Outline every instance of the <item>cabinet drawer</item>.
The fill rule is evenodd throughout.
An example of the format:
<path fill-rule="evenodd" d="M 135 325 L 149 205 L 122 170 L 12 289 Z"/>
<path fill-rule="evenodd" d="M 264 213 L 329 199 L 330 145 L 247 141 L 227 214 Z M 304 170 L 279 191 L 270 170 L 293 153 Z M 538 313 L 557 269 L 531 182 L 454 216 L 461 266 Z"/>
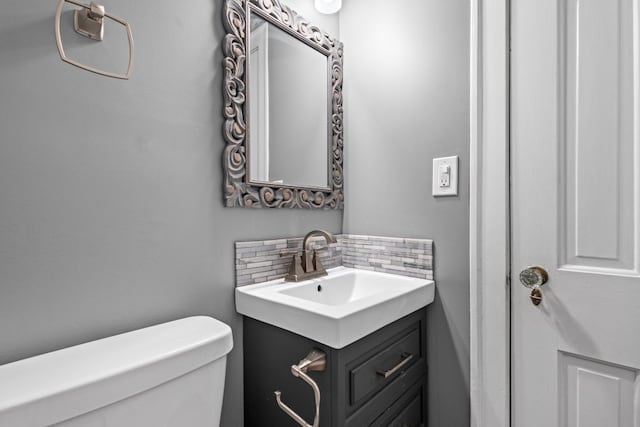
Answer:
<path fill-rule="evenodd" d="M 421 350 L 420 329 L 414 328 L 402 337 L 353 368 L 349 371 L 350 383 L 350 404 L 355 405 L 361 400 L 375 393 L 383 388 L 411 366 L 422 358 Z"/>
<path fill-rule="evenodd" d="M 424 389 L 422 385 L 418 385 L 411 388 L 386 411 L 377 419 L 372 423 L 370 427 L 416 427 L 423 426 L 426 414 L 423 414 L 424 400 L 423 391 Z"/>
<path fill-rule="evenodd" d="M 411 401 L 391 422 L 388 426 L 391 427 L 417 427 L 422 425 L 422 413 L 421 406 L 422 408 L 421 396 L 417 395 Z"/>

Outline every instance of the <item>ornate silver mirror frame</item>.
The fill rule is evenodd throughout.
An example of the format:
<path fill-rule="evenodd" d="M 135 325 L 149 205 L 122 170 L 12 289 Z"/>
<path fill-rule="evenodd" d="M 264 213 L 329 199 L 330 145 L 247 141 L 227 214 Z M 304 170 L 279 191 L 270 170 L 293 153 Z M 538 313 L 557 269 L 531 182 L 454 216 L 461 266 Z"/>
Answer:
<path fill-rule="evenodd" d="M 343 209 L 343 102 L 342 95 L 343 73 L 343 44 L 316 27 L 278 0 L 225 0 L 224 23 L 227 33 L 223 41 L 224 64 L 224 136 L 226 143 L 223 160 L 225 174 L 224 187 L 226 207 Z M 247 119 L 247 42 L 249 35 L 246 19 L 252 11 L 262 18 L 324 53 L 328 57 L 329 89 L 329 122 L 330 130 L 328 143 L 330 147 L 328 189 L 304 187 L 295 185 L 275 185 L 249 182 L 247 171 L 247 148 L 248 144 Z"/>

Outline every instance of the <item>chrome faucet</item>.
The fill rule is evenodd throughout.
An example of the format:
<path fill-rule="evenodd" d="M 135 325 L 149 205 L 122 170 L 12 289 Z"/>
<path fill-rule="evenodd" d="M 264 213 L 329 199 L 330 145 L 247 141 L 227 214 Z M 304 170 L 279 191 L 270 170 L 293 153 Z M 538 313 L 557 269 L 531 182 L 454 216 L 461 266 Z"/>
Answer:
<path fill-rule="evenodd" d="M 317 253 L 317 249 L 311 249 L 311 238 L 317 236 L 323 237 L 328 244 L 337 242 L 335 236 L 328 232 L 323 230 L 313 230 L 306 234 L 303 240 L 303 250 L 301 255 L 293 254 L 292 263 L 290 267 L 289 272 L 285 277 L 285 281 L 299 281 L 321 276 L 328 275 L 325 269 L 322 265 Z"/>

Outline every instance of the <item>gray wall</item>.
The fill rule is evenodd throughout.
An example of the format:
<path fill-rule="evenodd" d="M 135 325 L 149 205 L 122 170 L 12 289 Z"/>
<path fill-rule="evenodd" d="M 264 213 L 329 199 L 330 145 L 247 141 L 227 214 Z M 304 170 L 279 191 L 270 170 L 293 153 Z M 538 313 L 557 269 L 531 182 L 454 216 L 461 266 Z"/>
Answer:
<path fill-rule="evenodd" d="M 222 56 L 220 44 L 223 36 L 221 0 L 192 0 L 187 7 L 179 2 L 135 2 L 119 0 L 106 1 L 107 9 L 131 22 L 136 44 L 136 61 L 132 79 L 127 82 L 99 77 L 60 61 L 53 37 L 54 1 L 4 0 L 0 6 L 0 364 L 98 338 L 189 315 L 208 314 L 229 323 L 234 330 L 235 348 L 230 355 L 223 413 L 223 427 L 242 426 L 242 329 L 234 308 L 234 241 L 300 235 L 316 227 L 341 232 L 342 212 L 230 209 L 222 207 Z M 119 58 L 123 51 L 109 48 L 109 27 L 104 44 L 84 40 L 69 51 L 92 57 L 100 50 Z M 337 17 L 322 19 L 337 29 Z"/>
<path fill-rule="evenodd" d="M 468 121 L 469 66 L 468 0 L 406 0 L 391 2 L 384 0 L 344 1 L 340 15 L 341 37 L 345 45 L 345 150 L 346 194 L 343 232 L 347 233 L 434 238 L 435 257 L 436 300 L 429 310 L 428 327 L 429 387 L 429 427 L 463 427 L 469 425 L 469 290 L 468 252 L 469 176 Z M 431 195 L 431 163 L 433 156 L 460 155 L 460 197 L 435 199 Z"/>

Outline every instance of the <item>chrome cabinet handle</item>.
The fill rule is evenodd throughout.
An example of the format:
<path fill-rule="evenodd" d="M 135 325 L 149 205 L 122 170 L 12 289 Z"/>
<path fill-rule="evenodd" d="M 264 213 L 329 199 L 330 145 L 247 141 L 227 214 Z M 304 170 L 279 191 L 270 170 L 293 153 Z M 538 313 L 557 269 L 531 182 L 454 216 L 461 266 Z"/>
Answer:
<path fill-rule="evenodd" d="M 414 355 L 410 353 L 404 352 L 401 356 L 401 361 L 397 365 L 390 369 L 385 371 L 381 370 L 377 370 L 377 374 L 384 377 L 385 379 L 392 375 L 405 366 L 413 359 Z"/>

